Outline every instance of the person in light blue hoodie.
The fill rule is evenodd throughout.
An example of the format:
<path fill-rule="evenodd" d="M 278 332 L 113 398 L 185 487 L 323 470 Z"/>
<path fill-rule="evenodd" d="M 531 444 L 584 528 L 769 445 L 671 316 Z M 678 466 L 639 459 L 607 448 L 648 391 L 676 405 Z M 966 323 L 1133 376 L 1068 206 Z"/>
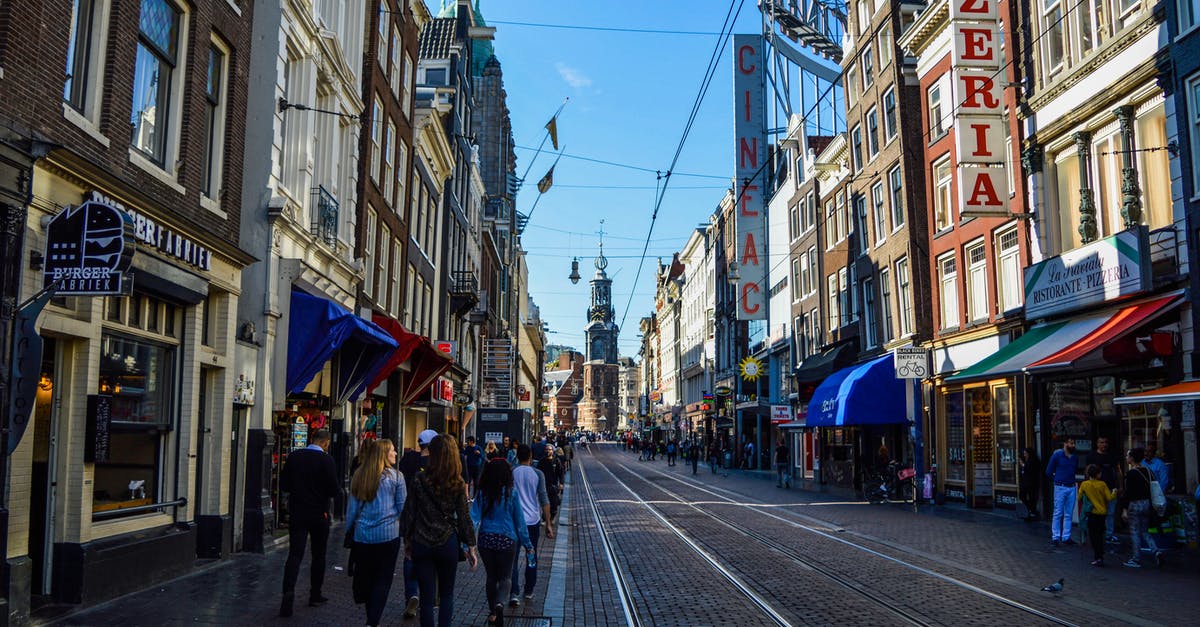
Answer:
<path fill-rule="evenodd" d="M 354 567 L 352 587 L 355 603 L 366 603 L 367 625 L 379 625 L 389 595 L 400 547 L 400 517 L 405 505 L 407 493 L 404 477 L 394 468 L 397 456 L 392 440 L 382 439 L 364 451 L 364 457 L 351 480 L 351 496 L 346 517 L 347 531 Z"/>
<path fill-rule="evenodd" d="M 526 549 L 529 555 L 533 555 L 533 546 L 529 536 L 514 485 L 512 468 L 505 459 L 493 459 L 484 466 L 475 497 L 471 507 L 471 516 L 477 527 L 477 547 L 486 572 L 486 596 L 490 612 L 488 625 L 503 625 L 503 593 L 510 585 L 512 566 L 516 556 L 518 543 Z"/>

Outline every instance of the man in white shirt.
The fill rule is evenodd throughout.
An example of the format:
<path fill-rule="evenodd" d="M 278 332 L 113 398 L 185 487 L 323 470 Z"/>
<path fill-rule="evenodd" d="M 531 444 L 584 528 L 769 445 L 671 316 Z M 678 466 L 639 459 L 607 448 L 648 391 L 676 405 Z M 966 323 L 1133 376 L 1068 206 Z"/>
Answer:
<path fill-rule="evenodd" d="M 532 451 L 528 445 L 522 444 L 517 447 L 518 466 L 513 470 L 514 486 L 533 548 L 532 555 L 536 556 L 540 527 L 544 520 L 546 524 L 546 537 L 552 539 L 555 533 L 550 525 L 550 509 L 545 477 L 542 472 L 531 465 Z M 522 558 L 518 550 L 513 566 L 509 603 L 512 608 L 520 605 L 520 574 Z M 526 554 L 524 595 L 527 602 L 532 600 L 537 577 L 536 557 L 531 565 Z"/>

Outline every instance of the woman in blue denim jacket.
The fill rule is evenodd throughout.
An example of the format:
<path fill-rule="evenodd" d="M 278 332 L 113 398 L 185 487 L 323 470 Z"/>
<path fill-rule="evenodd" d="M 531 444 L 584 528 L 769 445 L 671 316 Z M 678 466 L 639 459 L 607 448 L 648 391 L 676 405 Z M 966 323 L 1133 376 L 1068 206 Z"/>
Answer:
<path fill-rule="evenodd" d="M 476 495 L 471 508 L 471 516 L 477 527 L 477 547 L 486 572 L 486 596 L 491 612 L 488 619 L 490 625 L 503 625 L 503 592 L 509 588 L 513 564 L 517 554 L 518 543 L 532 555 L 533 546 L 530 540 L 514 486 L 512 468 L 504 458 L 490 460 L 484 467 Z"/>
<path fill-rule="evenodd" d="M 406 500 L 406 485 L 402 475 L 394 469 L 397 457 L 395 448 L 391 440 L 381 439 L 365 451 L 364 457 L 351 480 L 351 495 L 346 517 L 348 528 L 353 530 L 352 560 L 354 564 L 353 589 L 355 603 L 366 603 L 367 625 L 379 625 L 389 594 L 400 547 L 400 516 Z"/>

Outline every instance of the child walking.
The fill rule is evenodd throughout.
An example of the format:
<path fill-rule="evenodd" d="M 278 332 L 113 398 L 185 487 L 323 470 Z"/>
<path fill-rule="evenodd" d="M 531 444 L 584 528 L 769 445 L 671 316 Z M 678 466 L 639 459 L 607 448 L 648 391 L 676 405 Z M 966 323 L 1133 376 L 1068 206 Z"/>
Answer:
<path fill-rule="evenodd" d="M 1086 527 L 1089 541 L 1093 551 L 1093 557 L 1092 566 L 1103 567 L 1104 563 L 1103 559 L 1106 540 L 1106 525 L 1107 509 L 1116 497 L 1116 491 L 1109 488 L 1105 482 L 1101 480 L 1101 468 L 1094 463 L 1086 467 L 1087 478 L 1081 485 L 1079 490 L 1078 501 L 1083 512 L 1086 516 Z"/>

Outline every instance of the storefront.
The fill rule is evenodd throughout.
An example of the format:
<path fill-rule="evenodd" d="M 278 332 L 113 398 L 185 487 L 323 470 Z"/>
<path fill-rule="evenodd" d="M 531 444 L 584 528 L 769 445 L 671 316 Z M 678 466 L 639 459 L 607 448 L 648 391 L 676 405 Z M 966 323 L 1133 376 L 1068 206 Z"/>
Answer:
<path fill-rule="evenodd" d="M 86 186 L 80 177 L 48 164 L 37 169 L 25 234 L 29 263 L 24 268 L 22 298 L 44 303 L 44 311 L 31 317 L 29 340 L 42 343 L 41 360 L 25 373 L 35 384 L 28 429 L 12 431 L 10 548 L 29 555 L 11 562 L 13 579 L 27 581 L 29 594 L 72 604 L 105 600 L 188 570 L 198 555 L 218 557 L 233 549 L 232 500 L 218 488 L 236 478 L 223 463 L 235 424 L 234 330 L 230 313 L 236 308 L 242 267 L 251 261 L 247 255 L 211 234 L 194 233 L 168 219 L 173 213 L 136 195 Z M 31 297 L 52 285 L 44 300 Z"/>
<path fill-rule="evenodd" d="M 378 395 L 385 390 L 392 407 L 380 415 L 384 423 L 382 430 L 383 437 L 393 438 L 401 450 L 417 447 L 417 436 L 423 429 L 430 428 L 430 408 L 436 395 L 439 408 L 452 407 L 455 390 L 452 379 L 441 378 L 454 365 L 452 355 L 437 349 L 426 337 L 407 331 L 401 323 L 388 316 L 375 313 L 372 319 L 397 345 L 367 385 L 368 395 Z M 443 412 L 439 418 L 442 428 L 446 423 L 446 416 Z M 451 421 L 457 421 L 457 411 L 450 416 Z"/>
<path fill-rule="evenodd" d="M 818 428 L 819 466 L 821 482 L 839 488 L 860 490 L 864 476 L 871 472 L 881 471 L 893 459 L 905 465 L 911 464 L 911 450 L 906 445 L 909 421 L 904 380 L 897 378 L 891 354 L 833 372 L 816 389 L 809 404 L 806 426 Z"/>

